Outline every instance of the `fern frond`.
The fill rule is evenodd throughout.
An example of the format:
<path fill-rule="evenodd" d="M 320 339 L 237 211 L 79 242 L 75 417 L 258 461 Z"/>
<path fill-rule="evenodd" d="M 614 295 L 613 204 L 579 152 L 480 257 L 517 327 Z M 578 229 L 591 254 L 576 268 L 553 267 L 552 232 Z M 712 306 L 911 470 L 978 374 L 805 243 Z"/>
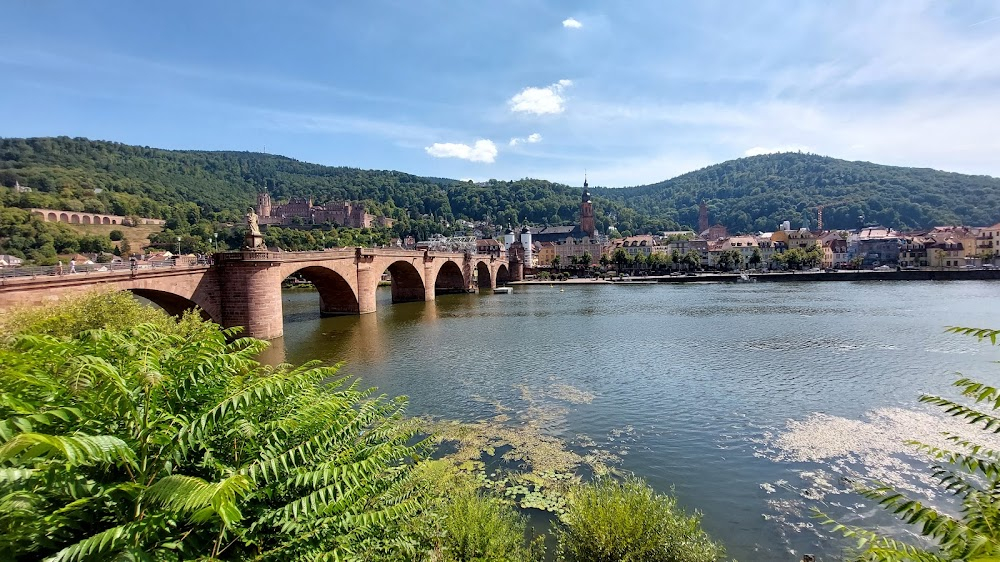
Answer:
<path fill-rule="evenodd" d="M 970 335 L 976 337 L 981 340 L 984 339 L 989 339 L 993 345 L 997 345 L 997 337 L 1000 332 L 1000 330 L 992 329 L 975 328 L 967 327 L 948 327 L 945 333 L 953 333 L 963 335 Z"/>
<path fill-rule="evenodd" d="M 966 419 L 968 424 L 981 424 L 984 430 L 996 433 L 1000 433 L 1000 418 L 946 398 L 930 395 L 923 395 L 918 399 L 922 403 L 928 403 L 942 408 L 945 412 L 954 417 Z"/>
<path fill-rule="evenodd" d="M 171 475 L 160 479 L 144 492 L 143 497 L 150 501 L 182 514 L 197 513 L 196 521 L 205 521 L 211 513 L 217 514 L 226 526 L 230 527 L 243 518 L 237 506 L 237 502 L 249 493 L 253 484 L 245 476 L 237 474 L 218 482 L 210 483 L 195 477 L 180 475 Z"/>
<path fill-rule="evenodd" d="M 0 462 L 8 462 L 16 459 L 19 463 L 57 458 L 61 458 L 71 465 L 89 465 L 101 463 L 135 465 L 136 459 L 135 452 L 122 440 L 114 436 L 77 434 L 67 436 L 49 435 L 34 433 L 20 433 L 0 446 Z"/>

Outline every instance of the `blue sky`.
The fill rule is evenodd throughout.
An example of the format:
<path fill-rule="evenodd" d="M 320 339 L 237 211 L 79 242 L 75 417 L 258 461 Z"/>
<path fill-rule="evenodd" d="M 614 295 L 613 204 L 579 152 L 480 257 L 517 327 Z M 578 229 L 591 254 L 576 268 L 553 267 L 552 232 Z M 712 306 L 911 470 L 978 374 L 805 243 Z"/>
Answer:
<path fill-rule="evenodd" d="M 0 7 L 5 31 L 0 37 L 0 136 L 80 136 L 167 148 L 265 151 L 311 162 L 465 179 L 537 177 L 579 186 L 585 169 L 593 185 L 622 186 L 655 182 L 723 160 L 772 151 L 801 150 L 842 158 L 1000 176 L 1000 3 L 993 1 L 684 2 L 634 0 L 616 2 L 468 1 L 275 2 L 6 0 Z"/>

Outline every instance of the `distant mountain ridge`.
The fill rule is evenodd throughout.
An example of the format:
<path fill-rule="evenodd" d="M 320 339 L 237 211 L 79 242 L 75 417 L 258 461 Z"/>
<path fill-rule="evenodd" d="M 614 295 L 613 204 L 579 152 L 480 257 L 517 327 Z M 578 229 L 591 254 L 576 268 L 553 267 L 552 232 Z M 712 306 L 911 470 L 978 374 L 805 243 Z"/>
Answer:
<path fill-rule="evenodd" d="M 473 183 L 386 170 L 368 170 L 312 164 L 277 155 L 245 152 L 166 150 L 70 137 L 0 138 L 0 183 L 11 186 L 16 181 L 35 189 L 32 193 L 15 195 L 11 189 L 0 192 L 0 202 L 6 206 L 35 207 L 71 206 L 87 211 L 166 218 L 191 225 L 200 220 L 238 221 L 264 185 L 276 200 L 312 196 L 319 202 L 334 200 L 365 201 L 371 211 L 397 219 L 396 231 L 405 232 L 419 222 L 489 219 L 496 224 L 531 222 L 537 224 L 575 224 L 581 188 L 535 179 Z M 797 226 L 816 226 L 816 205 L 826 204 L 824 222 L 827 228 L 853 228 L 860 218 L 899 229 L 927 227 L 939 224 L 991 225 L 1000 222 L 1000 179 L 922 169 L 853 162 L 811 154 L 785 153 L 748 157 L 722 163 L 651 185 L 622 188 L 592 188 L 597 226 L 603 231 L 613 224 L 625 232 L 648 232 L 697 225 L 699 202 L 707 203 L 711 222 L 724 224 L 733 232 L 772 230 L 785 219 Z"/>
<path fill-rule="evenodd" d="M 865 223 L 877 223 L 899 229 L 922 228 L 943 224 L 992 225 L 1000 221 L 1000 178 L 967 175 L 924 168 L 897 167 L 863 162 L 853 162 L 814 154 L 780 153 L 741 158 L 714 165 L 661 182 L 618 190 L 600 190 L 603 195 L 617 199 L 629 206 L 687 225 L 697 225 L 699 202 L 707 203 L 711 223 L 720 223 L 737 232 L 773 230 L 782 220 L 790 220 L 795 227 L 816 227 L 817 205 L 824 205 L 824 227 L 845 229 L 856 227 L 862 215 Z"/>

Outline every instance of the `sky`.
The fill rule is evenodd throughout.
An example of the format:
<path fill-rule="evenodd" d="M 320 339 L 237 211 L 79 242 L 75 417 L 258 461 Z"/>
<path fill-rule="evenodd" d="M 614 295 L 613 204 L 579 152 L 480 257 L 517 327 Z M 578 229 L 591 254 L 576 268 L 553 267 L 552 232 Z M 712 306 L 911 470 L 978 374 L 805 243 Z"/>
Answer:
<path fill-rule="evenodd" d="M 538 178 L 581 186 L 585 172 L 592 185 L 617 187 L 657 182 L 722 161 L 771 152 L 798 150 L 847 159 L 1000 176 L 1000 1 L 811 1 L 575 1 L 511 0 L 488 2 L 418 0 L 349 2 L 308 1 L 164 2 L 45 0 L 0 0 L 5 32 L 0 37 L 0 137 L 77 136 L 172 149 L 264 151 L 320 164 L 406 171 L 418 175 L 472 180 Z"/>

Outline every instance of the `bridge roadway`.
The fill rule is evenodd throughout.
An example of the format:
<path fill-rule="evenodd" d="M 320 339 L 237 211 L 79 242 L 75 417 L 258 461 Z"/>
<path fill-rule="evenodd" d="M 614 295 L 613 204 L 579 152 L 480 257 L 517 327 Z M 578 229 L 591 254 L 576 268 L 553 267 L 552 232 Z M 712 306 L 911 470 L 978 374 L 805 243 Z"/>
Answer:
<path fill-rule="evenodd" d="M 165 267 L 146 269 L 5 278 L 0 279 L 0 311 L 21 305 L 41 304 L 97 288 L 132 292 L 157 304 L 173 315 L 192 308 L 199 308 L 205 316 L 225 327 L 243 326 L 245 335 L 266 339 L 280 337 L 283 333 L 281 282 L 290 276 L 300 276 L 312 282 L 318 291 L 320 312 L 325 315 L 364 314 L 376 311 L 376 290 L 385 272 L 391 275 L 392 302 L 431 301 L 439 294 L 471 291 L 477 288 L 493 288 L 511 278 L 506 260 L 501 256 L 388 249 L 355 248 L 314 252 L 286 252 L 244 251 L 217 253 L 213 265 Z"/>

